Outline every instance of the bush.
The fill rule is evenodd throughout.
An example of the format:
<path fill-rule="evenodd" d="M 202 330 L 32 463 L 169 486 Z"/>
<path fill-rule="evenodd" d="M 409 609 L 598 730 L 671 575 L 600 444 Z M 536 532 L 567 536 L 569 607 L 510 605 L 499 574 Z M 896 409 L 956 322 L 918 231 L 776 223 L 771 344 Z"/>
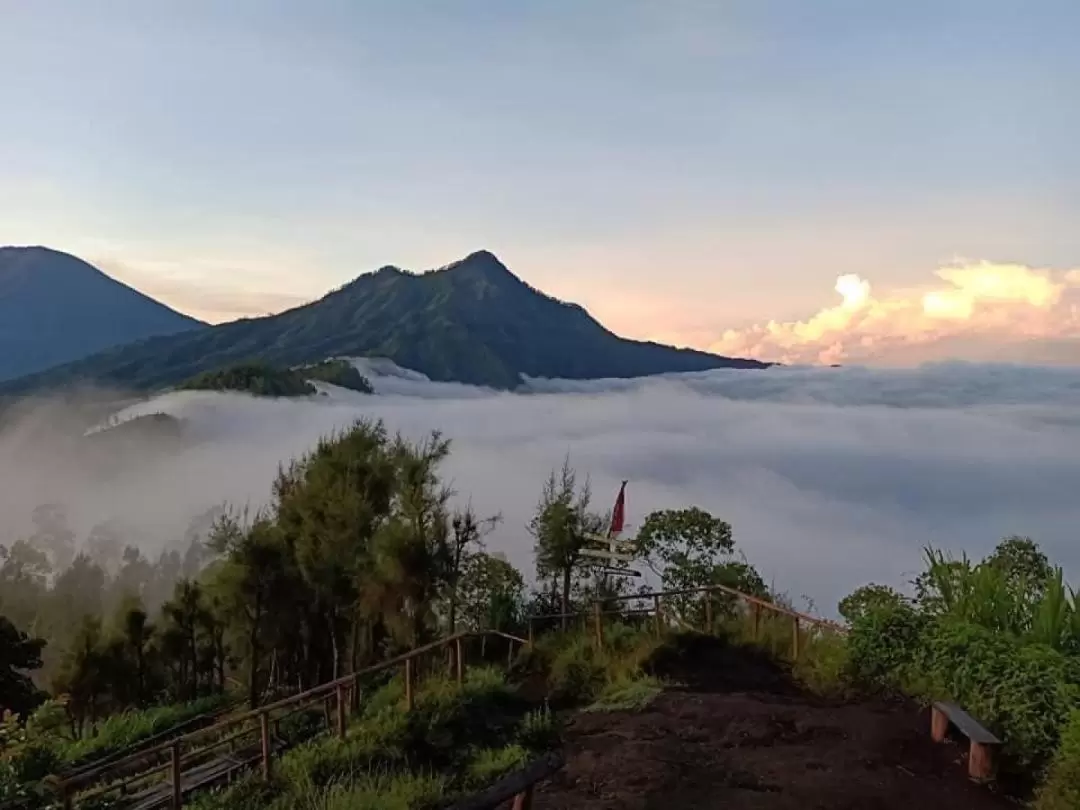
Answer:
<path fill-rule="evenodd" d="M 880 605 L 864 612 L 853 622 L 847 641 L 847 650 L 852 676 L 861 686 L 898 690 L 905 681 L 918 649 L 925 621 L 910 605 L 904 604 Z"/>
<path fill-rule="evenodd" d="M 807 688 L 816 693 L 827 696 L 838 696 L 847 692 L 850 684 L 851 664 L 848 641 L 843 635 L 835 632 L 822 631 L 808 633 L 799 658 L 795 663 L 793 669 L 794 674 Z"/>
<path fill-rule="evenodd" d="M 1073 710 L 1062 732 L 1059 746 L 1048 771 L 1046 780 L 1038 792 L 1035 803 L 1036 810 L 1075 810 L 1080 807 L 1080 711 Z"/>
<path fill-rule="evenodd" d="M 915 658 L 913 670 L 922 674 L 917 682 L 913 677 L 909 689 L 928 699 L 946 698 L 956 701 L 1004 740 L 1006 750 L 1015 761 L 1026 767 L 1040 767 L 1049 761 L 1057 747 L 1062 725 L 1073 709 L 1080 707 L 1080 673 L 1077 661 L 1045 645 L 1020 643 L 1017 639 L 974 624 L 942 618 L 929 624 L 923 635 L 923 644 Z"/>

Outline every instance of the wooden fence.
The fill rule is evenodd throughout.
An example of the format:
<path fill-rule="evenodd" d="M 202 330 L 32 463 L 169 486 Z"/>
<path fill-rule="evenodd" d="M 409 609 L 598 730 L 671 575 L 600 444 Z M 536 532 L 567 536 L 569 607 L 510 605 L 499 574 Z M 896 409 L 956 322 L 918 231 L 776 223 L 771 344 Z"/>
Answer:
<path fill-rule="evenodd" d="M 603 620 L 606 615 L 652 617 L 656 634 L 660 635 L 664 628 L 664 602 L 669 599 L 682 596 L 705 595 L 704 604 L 706 630 L 711 632 L 714 625 L 714 601 L 711 597 L 716 594 L 722 594 L 743 602 L 749 609 L 753 623 L 753 638 L 757 640 L 761 631 L 761 620 L 763 613 L 791 618 L 792 626 L 792 656 L 796 661 L 800 654 L 800 642 L 803 626 L 843 634 L 848 631 L 844 626 L 832 621 L 809 615 L 723 585 L 712 585 L 694 588 L 614 596 L 594 601 L 591 610 L 572 613 L 559 613 L 530 616 L 528 620 L 528 639 L 530 644 L 534 641 L 538 622 L 557 619 L 562 621 L 564 628 L 568 619 L 592 620 L 594 637 L 598 645 L 603 645 Z M 650 601 L 652 608 L 629 610 L 605 609 L 604 605 L 614 602 Z"/>
<path fill-rule="evenodd" d="M 464 683 L 466 660 L 465 644 L 470 638 L 498 637 L 508 641 L 507 662 L 511 663 L 516 645 L 529 645 L 528 640 L 497 631 L 459 633 L 273 703 L 175 737 L 159 745 L 142 746 L 135 751 L 51 780 L 65 810 L 71 810 L 76 803 L 116 793 L 131 807 L 143 810 L 165 806 L 180 809 L 186 793 L 231 779 L 238 770 L 259 765 L 265 779 L 271 776 L 274 756 L 289 747 L 280 732 L 281 722 L 319 706 L 336 733 L 344 738 L 350 711 L 359 709 L 363 678 L 399 668 L 403 671 L 406 710 L 412 710 L 421 658 L 447 652 L 458 683 Z"/>

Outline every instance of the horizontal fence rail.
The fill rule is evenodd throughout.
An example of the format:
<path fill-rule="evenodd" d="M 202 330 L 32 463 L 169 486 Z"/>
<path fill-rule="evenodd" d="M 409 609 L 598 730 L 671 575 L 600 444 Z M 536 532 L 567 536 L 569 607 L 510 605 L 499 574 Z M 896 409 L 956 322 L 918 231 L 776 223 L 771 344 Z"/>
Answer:
<path fill-rule="evenodd" d="M 595 639 L 598 645 L 603 645 L 603 617 L 612 615 L 653 617 L 656 635 L 663 633 L 665 600 L 685 596 L 704 595 L 708 597 L 719 594 L 734 598 L 736 602 L 741 601 L 749 607 L 753 621 L 753 636 L 756 640 L 760 634 L 760 622 L 763 613 L 790 618 L 792 623 L 792 658 L 798 660 L 800 653 L 800 640 L 804 626 L 839 634 L 847 634 L 847 628 L 836 622 L 807 614 L 737 590 L 723 585 L 711 585 L 692 588 L 612 596 L 593 601 L 591 610 L 568 613 L 539 614 L 528 617 L 528 629 L 529 643 L 534 641 L 537 621 L 561 620 L 564 628 L 568 619 L 592 620 Z M 653 600 L 652 608 L 625 610 L 607 609 L 603 606 L 614 602 L 633 602 Z M 712 598 L 705 598 L 704 603 L 706 628 L 712 632 L 714 605 Z"/>
<path fill-rule="evenodd" d="M 512 662 L 515 645 L 528 646 L 529 640 L 499 631 L 471 631 L 454 634 L 316 687 L 171 738 L 162 743 L 143 747 L 126 755 L 118 755 L 71 773 L 49 778 L 49 783 L 59 796 L 64 810 L 71 810 L 76 803 L 116 793 L 129 806 L 138 810 L 167 806 L 180 809 L 186 793 L 231 779 L 235 772 L 258 764 L 265 778 L 271 777 L 273 758 L 289 747 L 279 731 L 282 722 L 303 712 L 320 708 L 329 728 L 344 738 L 350 707 L 359 707 L 362 679 L 398 668 L 403 669 L 406 710 L 413 710 L 419 659 L 432 653 L 449 651 L 451 666 L 459 683 L 464 683 L 466 661 L 465 642 L 473 638 L 501 638 L 508 641 L 507 663 Z M 176 727 L 162 734 L 176 734 Z"/>

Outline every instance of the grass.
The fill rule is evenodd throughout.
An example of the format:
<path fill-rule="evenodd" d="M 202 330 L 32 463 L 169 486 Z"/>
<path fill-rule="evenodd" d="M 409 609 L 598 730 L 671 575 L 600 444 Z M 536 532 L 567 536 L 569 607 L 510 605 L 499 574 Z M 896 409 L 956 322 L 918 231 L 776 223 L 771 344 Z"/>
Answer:
<path fill-rule="evenodd" d="M 198 810 L 335 810 L 339 808 L 385 808 L 392 810 L 425 810 L 458 795 L 471 793 L 508 773 L 557 741 L 557 725 L 548 710 L 527 711 L 527 707 L 508 685 L 504 676 L 498 669 L 477 667 L 468 670 L 463 685 L 445 676 L 430 677 L 417 687 L 413 711 L 405 712 L 402 681 L 395 677 L 371 695 L 348 727 L 344 740 L 327 734 L 294 747 L 274 763 L 274 777 L 269 786 L 253 774 L 229 788 L 199 797 Z"/>
<path fill-rule="evenodd" d="M 601 692 L 594 703 L 584 710 L 593 712 L 610 711 L 639 711 L 645 708 L 662 692 L 665 685 L 663 681 L 653 676 L 639 674 L 632 676 L 623 676 L 607 684 Z"/>
<path fill-rule="evenodd" d="M 63 767 L 70 768 L 108 756 L 204 714 L 213 713 L 227 706 L 231 698 L 227 695 L 213 695 L 185 703 L 164 706 L 143 710 L 132 710 L 113 715 L 100 722 L 81 739 L 77 740 L 50 735 L 57 758 Z"/>

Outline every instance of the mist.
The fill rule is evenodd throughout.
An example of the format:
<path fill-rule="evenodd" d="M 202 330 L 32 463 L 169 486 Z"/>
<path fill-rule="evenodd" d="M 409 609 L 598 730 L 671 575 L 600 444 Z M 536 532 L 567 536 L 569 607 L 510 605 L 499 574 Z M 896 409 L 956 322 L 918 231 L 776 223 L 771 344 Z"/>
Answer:
<path fill-rule="evenodd" d="M 318 438 L 361 417 L 383 419 L 390 429 L 418 439 L 437 429 L 453 441 L 443 475 L 460 503 L 470 501 L 480 515 L 502 513 L 504 520 L 487 542 L 530 575 L 533 543 L 525 529 L 545 478 L 567 455 L 578 472 L 590 477 L 597 509 L 606 510 L 626 478 L 629 533 L 653 510 L 697 505 L 731 522 L 738 547 L 773 586 L 831 616 L 839 598 L 869 580 L 902 587 L 917 571 L 925 544 L 980 557 L 1007 534 L 1031 535 L 1068 574 L 1080 571 L 1080 551 L 1074 541 L 1080 506 L 1080 370 L 944 363 L 903 370 L 776 368 L 760 372 L 722 371 L 631 380 L 529 381 L 528 393 L 504 393 L 458 384 L 435 383 L 385 362 L 357 361 L 376 387 L 376 396 L 364 396 L 325 385 L 326 395 L 303 400 L 270 400 L 206 392 L 171 393 L 121 409 L 118 420 L 163 411 L 184 421 L 184 440 L 140 433 L 93 447 L 85 408 L 73 403 L 43 402 L 24 407 L 0 429 L 0 544 L 28 534 L 33 507 L 48 502 L 63 504 L 80 543 L 97 522 L 119 519 L 150 556 L 179 541 L 192 519 L 218 504 L 256 508 L 266 503 L 278 465 L 310 449 Z"/>

